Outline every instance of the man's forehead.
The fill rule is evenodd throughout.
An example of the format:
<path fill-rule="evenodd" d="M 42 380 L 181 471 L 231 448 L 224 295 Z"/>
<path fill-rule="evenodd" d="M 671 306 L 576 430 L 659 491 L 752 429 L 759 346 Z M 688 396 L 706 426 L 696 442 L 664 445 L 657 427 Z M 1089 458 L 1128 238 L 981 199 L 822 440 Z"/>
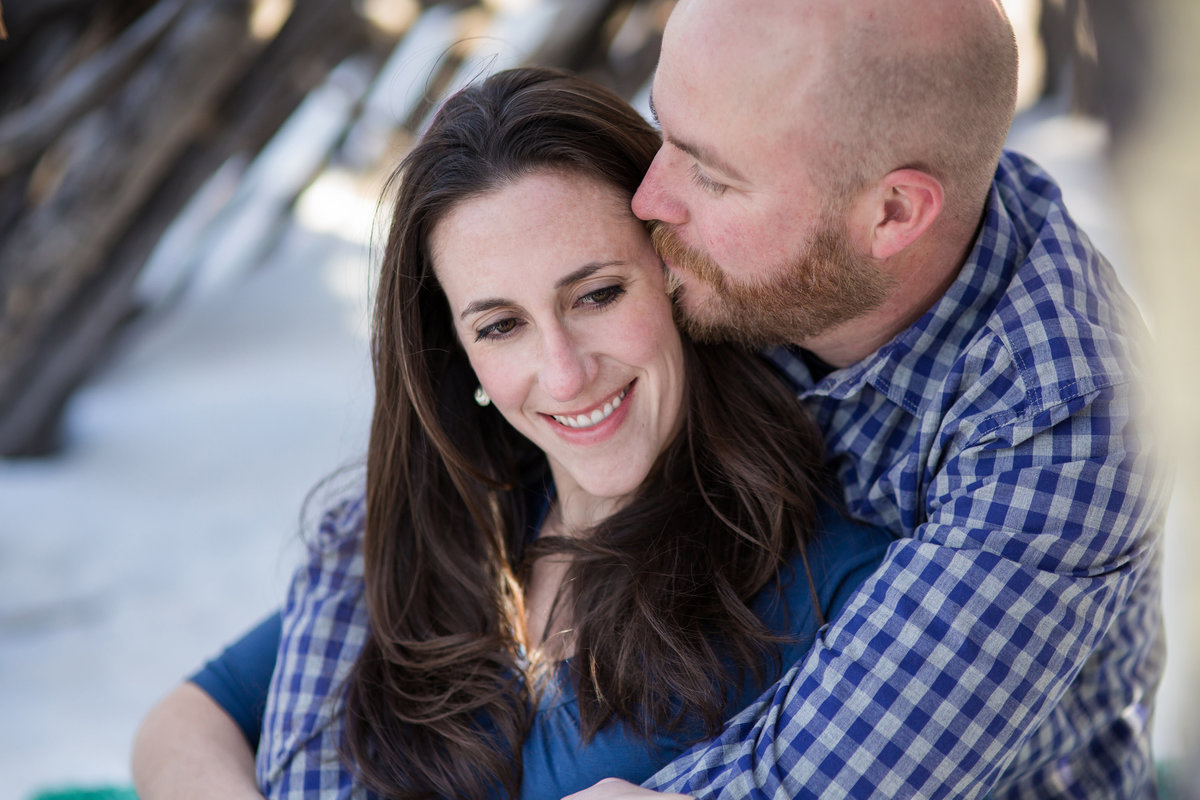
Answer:
<path fill-rule="evenodd" d="M 690 93 L 703 99 L 721 98 L 723 107 L 714 111 L 730 112 L 729 104 L 739 103 L 749 110 L 774 109 L 805 92 L 810 82 L 819 78 L 828 59 L 835 19 L 847 13 L 823 9 L 826 3 L 809 0 L 790 0 L 782 6 L 764 0 L 692 0 L 680 3 L 668 19 L 661 46 L 656 82 L 664 72 L 668 78 L 673 95 L 681 85 L 694 87 Z M 659 96 L 665 109 L 669 97 L 661 90 Z"/>
<path fill-rule="evenodd" d="M 746 43 L 735 41 L 741 34 L 723 38 L 711 48 L 699 46 L 687 36 L 695 29 L 700 36 L 705 25 L 686 18 L 683 25 L 667 29 L 649 99 L 666 141 L 700 161 L 733 178 L 758 182 L 768 179 L 746 159 L 763 166 L 768 160 L 778 165 L 782 149 L 793 150 L 819 132 L 821 109 L 812 107 L 810 86 L 818 77 L 810 54 L 790 52 L 787 36 L 775 31 L 770 44 L 754 38 Z"/>

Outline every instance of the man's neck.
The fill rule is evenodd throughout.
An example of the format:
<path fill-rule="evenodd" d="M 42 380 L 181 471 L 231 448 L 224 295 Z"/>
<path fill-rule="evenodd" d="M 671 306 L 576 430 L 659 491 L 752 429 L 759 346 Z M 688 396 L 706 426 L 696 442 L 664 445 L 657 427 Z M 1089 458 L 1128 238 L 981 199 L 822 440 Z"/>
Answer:
<path fill-rule="evenodd" d="M 897 286 L 887 300 L 876 309 L 804 341 L 795 342 L 829 364 L 840 369 L 858 362 L 875 352 L 913 324 L 941 298 L 957 278 L 967 254 L 959 251 L 948 258 L 938 259 L 933 257 L 914 259 L 895 270 Z"/>
<path fill-rule="evenodd" d="M 831 330 L 796 344 L 808 350 L 820 359 L 835 368 L 839 369 L 855 364 L 873 353 L 893 338 L 912 323 L 902 324 L 880 319 L 880 313 L 872 313 L 847 322 Z"/>

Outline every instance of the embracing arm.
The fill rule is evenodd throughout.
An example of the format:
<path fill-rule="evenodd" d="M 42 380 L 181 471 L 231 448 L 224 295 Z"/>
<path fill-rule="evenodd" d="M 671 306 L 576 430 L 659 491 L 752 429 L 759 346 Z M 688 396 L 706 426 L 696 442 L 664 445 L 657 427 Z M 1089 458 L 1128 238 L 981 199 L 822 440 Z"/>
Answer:
<path fill-rule="evenodd" d="M 646 787 L 707 797 L 979 797 L 989 790 L 1035 729 L 1052 713 L 1138 585 L 1153 556 L 1163 495 L 1141 440 L 1131 424 L 1132 412 L 1122 389 L 1102 389 L 1002 427 L 991 425 L 959 440 L 969 442 L 946 461 L 926 498 L 929 516 L 910 539 L 901 540 L 811 650 L 766 696 L 733 720 L 721 736 L 686 753 L 646 783 Z M 1139 702 L 1137 687 L 1119 686 L 1115 697 L 1110 673 L 1105 684 L 1078 699 L 1085 725 L 1120 725 L 1127 703 Z M 1098 776 L 1076 774 L 1073 779 L 1086 787 Z"/>

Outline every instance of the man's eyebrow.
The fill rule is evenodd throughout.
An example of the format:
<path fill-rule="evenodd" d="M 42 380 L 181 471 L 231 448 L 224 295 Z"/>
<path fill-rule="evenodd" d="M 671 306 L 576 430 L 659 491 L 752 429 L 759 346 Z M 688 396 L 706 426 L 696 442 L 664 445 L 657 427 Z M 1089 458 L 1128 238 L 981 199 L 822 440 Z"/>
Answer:
<path fill-rule="evenodd" d="M 664 140 L 673 146 L 686 153 L 702 165 L 712 168 L 731 179 L 744 183 L 746 180 L 739 171 L 712 151 L 701 145 L 679 140 L 664 134 Z"/>
<path fill-rule="evenodd" d="M 663 131 L 653 99 L 653 87 L 648 93 L 648 106 L 653 120 L 659 127 L 665 142 L 689 155 L 703 165 L 714 168 L 728 177 L 745 183 L 745 179 L 738 170 L 711 150 L 701 145 L 677 139 Z"/>
<path fill-rule="evenodd" d="M 555 284 L 555 289 L 559 290 L 577 282 L 585 279 L 603 268 L 622 264 L 621 259 L 602 262 L 592 262 L 584 265 L 561 278 Z M 468 316 L 501 307 L 514 305 L 512 301 L 501 298 L 486 298 L 470 302 L 460 314 L 460 318 L 465 320 Z"/>

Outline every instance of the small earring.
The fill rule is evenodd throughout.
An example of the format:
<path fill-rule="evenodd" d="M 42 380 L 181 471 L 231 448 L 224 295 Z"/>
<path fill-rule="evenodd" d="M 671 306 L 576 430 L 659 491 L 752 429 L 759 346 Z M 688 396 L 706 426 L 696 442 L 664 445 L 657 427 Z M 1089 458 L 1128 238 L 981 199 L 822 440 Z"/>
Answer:
<path fill-rule="evenodd" d="M 491 403 L 491 399 L 481 385 L 478 385 L 474 392 L 474 400 L 479 407 L 486 407 Z"/>

